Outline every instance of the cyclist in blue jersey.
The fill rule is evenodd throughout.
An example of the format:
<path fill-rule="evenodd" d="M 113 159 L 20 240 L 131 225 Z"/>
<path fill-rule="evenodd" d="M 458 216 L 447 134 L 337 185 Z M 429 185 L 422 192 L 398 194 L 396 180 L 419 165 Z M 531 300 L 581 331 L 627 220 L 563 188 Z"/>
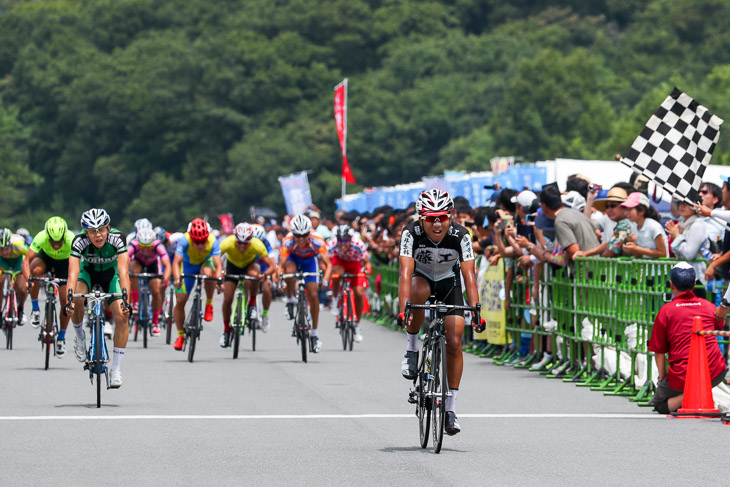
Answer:
<path fill-rule="evenodd" d="M 263 309 L 262 318 L 262 331 L 268 331 L 269 327 L 269 310 L 273 297 L 274 282 L 278 282 L 278 267 L 277 267 L 271 279 L 265 279 L 261 287 L 262 291 L 262 305 Z M 262 241 L 266 247 L 268 255 L 270 256 L 273 249 L 266 236 L 265 228 L 259 224 L 252 225 L 254 232 L 254 237 Z M 268 268 L 265 262 L 257 258 L 259 264 L 261 269 L 261 273 L 264 274 Z"/>

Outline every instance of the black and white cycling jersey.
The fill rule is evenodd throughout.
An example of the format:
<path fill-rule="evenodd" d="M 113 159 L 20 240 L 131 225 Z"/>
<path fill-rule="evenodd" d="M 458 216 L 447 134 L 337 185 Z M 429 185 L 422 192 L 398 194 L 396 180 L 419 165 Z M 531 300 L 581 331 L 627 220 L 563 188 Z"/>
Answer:
<path fill-rule="evenodd" d="M 407 225 L 402 232 L 400 251 L 400 255 L 414 258 L 416 272 L 435 282 L 451 277 L 459 270 L 459 263 L 475 259 L 470 235 L 466 228 L 459 224 L 451 221 L 447 234 L 438 244 L 433 242 L 426 234 L 419 221 L 414 221 Z"/>

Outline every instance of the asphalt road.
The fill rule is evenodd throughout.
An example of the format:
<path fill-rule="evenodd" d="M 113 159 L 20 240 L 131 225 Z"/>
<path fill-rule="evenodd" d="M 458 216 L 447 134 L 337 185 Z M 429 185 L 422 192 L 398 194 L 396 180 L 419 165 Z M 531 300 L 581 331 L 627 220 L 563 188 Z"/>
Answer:
<path fill-rule="evenodd" d="M 667 485 L 718 483 L 730 431 L 717 420 L 667 419 L 620 398 L 610 397 L 524 371 L 492 365 L 491 361 L 465 354 L 465 368 L 457 408 L 463 433 L 445 438 L 441 455 L 420 448 L 414 407 L 406 402 L 409 382 L 400 377 L 399 366 L 405 346 L 405 336 L 372 323 L 363 323 L 364 341 L 351 352 L 343 352 L 330 312 L 322 312 L 323 351 L 302 363 L 281 303 L 273 303 L 271 332 L 258 335 L 257 352 L 251 352 L 249 336 L 244 337 L 240 359 L 232 360 L 231 349 L 218 348 L 221 330 L 220 297 L 216 297 L 216 317 L 204 329 L 194 363 L 188 363 L 185 355 L 165 345 L 162 337 L 151 339 L 150 349 L 130 341 L 123 366 L 124 386 L 118 390 L 103 390 L 103 408 L 95 408 L 95 389 L 70 350 L 45 372 L 37 332 L 28 325 L 16 329 L 14 350 L 0 350 L 0 485 L 80 485 L 103 482 L 126 485 L 394 485 L 592 485 L 660 482 Z"/>

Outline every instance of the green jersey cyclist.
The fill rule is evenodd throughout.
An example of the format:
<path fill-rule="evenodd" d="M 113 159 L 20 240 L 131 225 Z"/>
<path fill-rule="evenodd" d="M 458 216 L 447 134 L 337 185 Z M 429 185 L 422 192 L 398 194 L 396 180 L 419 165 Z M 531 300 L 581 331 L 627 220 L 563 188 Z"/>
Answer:
<path fill-rule="evenodd" d="M 121 293 L 123 289 L 129 294 L 128 256 L 124 235 L 117 230 L 110 227 L 110 218 L 106 210 L 93 208 L 82 214 L 81 221 L 84 232 L 77 234 L 73 242 L 69 261 L 67 286 L 70 295 L 74 289 L 77 294 L 88 293 L 97 283 L 105 293 Z M 128 320 L 130 311 L 128 306 L 123 308 L 121 298 L 114 297 L 107 300 L 113 314 L 115 323 L 114 344 L 110 374 L 110 388 L 119 388 L 122 384 L 121 365 L 124 357 L 129 331 Z M 82 326 L 85 304 L 84 298 L 77 298 L 67 303 L 66 308 L 67 312 L 73 312 L 72 319 L 75 332 L 75 354 L 79 362 L 86 362 L 87 356 L 85 334 Z"/>
<path fill-rule="evenodd" d="M 7 227 L 0 230 L 0 270 L 6 271 L 19 272 L 22 270 L 22 264 L 25 256 L 28 250 L 25 240 L 22 236 L 12 233 Z M 27 294 L 27 281 L 23 275 L 18 275 L 16 279 L 15 286 L 17 300 L 18 322 L 18 326 L 24 325 L 23 309 Z M 0 276 L 0 290 L 2 290 L 6 279 L 10 275 L 3 272 Z M 3 300 L 5 296 L 1 296 Z"/>

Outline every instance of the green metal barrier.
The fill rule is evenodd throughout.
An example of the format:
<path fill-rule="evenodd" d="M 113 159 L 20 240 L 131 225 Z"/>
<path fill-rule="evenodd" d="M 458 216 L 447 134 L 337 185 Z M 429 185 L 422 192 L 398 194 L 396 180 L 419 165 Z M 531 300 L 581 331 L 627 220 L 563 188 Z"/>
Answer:
<path fill-rule="evenodd" d="M 542 356 L 544 339 L 551 341 L 554 358 L 552 364 L 540 372 L 550 378 L 560 378 L 608 395 L 622 395 L 641 405 L 646 405 L 653 393 L 652 372 L 654 366 L 653 353 L 647 349 L 654 318 L 664 302 L 664 294 L 670 292 L 669 273 L 676 260 L 664 259 L 649 260 L 641 259 L 591 257 L 576 259 L 572 268 L 543 265 L 537 303 L 532 297 L 533 271 L 516 270 L 510 291 L 510 307 L 507 313 L 508 346 L 499 346 L 474 340 L 467 328 L 465 351 L 492 358 L 495 364 L 509 364 L 526 369 L 534 359 Z M 369 291 L 375 294 L 375 279 L 380 275 L 380 293 L 374 298 L 391 305 L 382 307 L 374 316 L 376 321 L 393 326 L 397 306 L 398 266 L 375 266 Z M 525 357 L 518 354 L 521 336 L 528 336 L 532 339 L 531 353 Z M 640 366 L 646 377 L 642 384 L 634 383 Z M 556 324 L 554 331 L 545 327 L 548 323 Z M 635 338 L 630 343 L 627 335 L 630 330 Z M 591 332 L 584 331 L 584 325 L 592 326 Z M 715 289 L 714 293 L 722 293 L 723 289 Z M 709 292 L 708 299 L 715 300 Z"/>

